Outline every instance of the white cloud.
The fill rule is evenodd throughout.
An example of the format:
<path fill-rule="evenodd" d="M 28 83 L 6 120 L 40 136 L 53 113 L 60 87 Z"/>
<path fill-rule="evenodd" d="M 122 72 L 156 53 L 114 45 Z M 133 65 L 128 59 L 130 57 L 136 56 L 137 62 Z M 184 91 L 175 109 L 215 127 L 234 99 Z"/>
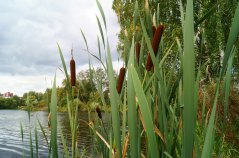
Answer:
<path fill-rule="evenodd" d="M 30 76 L 23 76 L 19 75 L 15 76 L 3 75 L 0 76 L 1 85 L 5 85 L 3 86 L 1 86 L 1 93 L 4 93 L 9 91 L 20 96 L 24 95 L 22 94 L 29 91 L 44 92 L 46 88 L 48 88 L 52 87 L 52 82 L 54 77 L 54 73 L 53 76 L 46 76 L 40 75 Z M 61 85 L 62 80 L 64 77 L 62 74 L 58 73 L 57 80 L 57 84 L 58 86 Z"/>
<path fill-rule="evenodd" d="M 53 78 L 56 68 L 61 65 L 61 60 L 60 60 L 56 43 L 59 42 L 65 57 L 67 65 L 70 58 L 70 50 L 73 43 L 74 49 L 74 57 L 79 68 L 83 68 L 88 62 L 88 54 L 82 50 L 85 49 L 83 38 L 81 36 L 80 29 L 82 28 L 86 36 L 90 50 L 95 54 L 98 54 L 97 45 L 97 34 L 99 34 L 97 21 L 96 20 L 96 15 L 100 16 L 96 3 L 96 1 L 76 0 L 45 0 L 41 1 L 35 0 L 11 0 L 7 1 L 0 1 L 0 64 L 0 92 L 11 91 L 19 95 L 22 95 L 22 93 L 30 90 L 43 91 L 45 88 L 45 75 L 48 78 Z M 109 40 L 113 59 L 117 60 L 116 44 L 117 46 L 117 34 L 119 31 L 119 27 L 116 16 L 111 8 L 112 0 L 101 1 L 105 13 L 107 24 Z M 62 78 L 57 79 L 60 80 L 59 85 Z"/>

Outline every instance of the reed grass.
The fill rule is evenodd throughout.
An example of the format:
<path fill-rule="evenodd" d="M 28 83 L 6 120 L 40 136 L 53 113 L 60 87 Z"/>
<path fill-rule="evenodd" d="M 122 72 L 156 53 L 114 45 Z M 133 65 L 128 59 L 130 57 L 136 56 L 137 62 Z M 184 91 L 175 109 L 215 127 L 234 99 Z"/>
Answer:
<path fill-rule="evenodd" d="M 51 123 L 51 137 L 50 141 L 51 147 L 52 151 L 51 149 L 52 156 L 53 158 L 57 158 L 58 156 L 58 150 L 57 133 L 58 129 L 57 128 L 57 99 L 56 82 L 56 76 L 55 76 L 53 84 L 51 99 L 51 107 L 50 105 L 51 117 L 50 119 Z"/>
<path fill-rule="evenodd" d="M 202 108 L 202 120 L 197 119 L 197 115 L 199 110 L 198 103 L 199 82 L 202 77 L 200 71 L 204 68 L 203 64 L 196 68 L 195 61 L 196 52 L 195 49 L 195 44 L 193 0 L 187 0 L 186 10 L 183 9 L 182 3 L 180 3 L 183 39 L 174 38 L 176 42 L 172 41 L 172 46 L 165 50 L 163 42 L 163 31 L 167 26 L 160 25 L 160 17 L 158 8 L 153 19 L 147 4 L 145 6 L 145 18 L 142 18 L 138 9 L 138 2 L 135 3 L 134 18 L 134 29 L 137 21 L 141 24 L 143 36 L 141 42 L 130 41 L 125 36 L 125 42 L 124 57 L 125 67 L 120 72 L 118 87 L 116 80 L 112 63 L 111 53 L 107 33 L 107 24 L 103 9 L 99 1 L 95 0 L 100 12 L 100 17 L 96 16 L 100 34 L 97 38 L 98 44 L 99 56 L 93 55 L 89 50 L 86 38 L 83 32 L 81 31 L 83 37 L 89 54 L 98 59 L 106 71 L 109 81 L 109 93 L 111 112 L 111 123 L 106 130 L 102 123 L 93 122 L 89 119 L 87 123 L 92 130 L 97 144 L 95 148 L 97 154 L 101 157 L 130 157 L 135 158 L 139 157 L 164 158 L 178 157 L 187 158 L 197 157 L 208 158 L 212 157 L 215 144 L 215 131 L 217 120 L 217 109 L 219 97 L 219 93 L 222 93 L 225 103 L 225 120 L 227 115 L 228 103 L 233 59 L 235 55 L 234 50 L 234 45 L 239 33 L 239 3 L 237 7 L 229 35 L 222 67 L 217 81 L 210 112 L 206 111 L 204 102 Z M 72 86 L 68 77 L 67 67 L 60 46 L 58 45 L 59 52 L 67 82 L 67 106 L 72 138 L 71 150 L 68 149 L 64 135 L 60 129 L 62 143 L 64 148 L 64 156 L 74 158 L 85 154 L 78 151 L 77 139 L 78 135 L 78 109 L 80 98 L 76 98 L 77 102 L 74 104 L 74 83 Z M 56 78 L 55 77 L 52 92 L 52 98 L 50 107 L 51 117 L 51 139 L 49 149 L 51 152 L 51 157 L 58 157 L 57 137 L 56 86 L 55 87 Z M 170 68 L 166 65 L 167 57 L 173 53 L 175 58 Z M 102 96 L 102 93 L 101 79 L 97 79 L 97 89 Z M 154 34 L 152 28 L 153 20 L 159 27 Z M 102 59 L 102 47 L 106 58 L 106 68 Z M 225 85 L 224 91 L 220 92 L 220 85 L 223 81 Z M 145 64 L 149 55 L 152 64 L 148 66 Z M 101 112 L 98 106 L 96 110 L 100 119 L 102 118 Z M 195 131 L 199 127 L 204 128 L 200 134 Z M 47 142 L 48 142 L 41 124 L 39 123 Z M 106 105 L 105 101 L 101 95 L 103 105 Z M 153 36 L 156 41 L 150 42 Z M 202 22 L 208 17 L 203 17 Z M 92 64 L 89 60 L 89 68 Z"/>
<path fill-rule="evenodd" d="M 185 17 L 183 32 L 184 49 L 183 56 L 183 110 L 183 142 L 182 157 L 188 158 L 192 157 L 194 145 L 195 124 L 195 120 L 197 101 L 195 104 L 194 99 L 194 95 L 196 95 L 197 91 L 195 91 L 195 61 L 194 40 L 194 33 L 193 4 L 193 0 L 188 0 L 187 3 Z"/>

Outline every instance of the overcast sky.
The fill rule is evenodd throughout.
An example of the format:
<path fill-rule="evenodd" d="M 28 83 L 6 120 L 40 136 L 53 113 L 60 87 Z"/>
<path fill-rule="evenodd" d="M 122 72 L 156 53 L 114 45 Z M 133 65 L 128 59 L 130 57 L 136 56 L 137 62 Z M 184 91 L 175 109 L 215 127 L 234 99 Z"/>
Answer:
<path fill-rule="evenodd" d="M 51 87 L 52 82 L 55 72 L 57 72 L 57 82 L 59 86 L 63 78 L 62 72 L 56 69 L 60 66 L 61 68 L 61 62 L 56 43 L 58 42 L 62 49 L 67 64 L 69 64 L 70 54 L 70 50 L 73 43 L 75 61 L 77 66 L 77 71 L 88 68 L 88 54 L 82 50 L 86 48 L 85 47 L 81 34 L 80 29 L 82 29 L 87 39 L 90 50 L 97 55 L 97 34 L 99 34 L 98 27 L 96 19 L 96 15 L 100 15 L 95 0 L 21 0 L 1 0 L 0 3 L 0 93 L 8 92 L 9 91 L 20 96 L 25 92 L 32 90 L 37 91 L 44 91 L 47 87 Z M 116 46 L 118 41 L 117 36 L 120 30 L 116 15 L 111 8 L 112 8 L 112 0 L 100 0 L 105 13 L 107 24 L 109 41 L 114 62 L 116 66 L 118 55 L 116 51 Z M 96 61 L 92 61 L 97 65 Z"/>

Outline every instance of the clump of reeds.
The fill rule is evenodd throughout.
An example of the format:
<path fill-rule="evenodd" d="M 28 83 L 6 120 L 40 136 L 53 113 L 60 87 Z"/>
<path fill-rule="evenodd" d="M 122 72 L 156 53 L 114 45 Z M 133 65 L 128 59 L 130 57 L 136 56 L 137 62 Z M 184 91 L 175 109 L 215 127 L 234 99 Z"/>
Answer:
<path fill-rule="evenodd" d="M 187 0 L 186 12 L 182 14 L 183 27 L 183 47 L 178 41 L 178 47 L 182 50 L 180 58 L 176 58 L 174 65 L 177 65 L 178 60 L 183 62 L 183 66 L 177 67 L 178 70 L 162 67 L 162 72 L 155 71 L 149 78 L 146 71 L 144 79 L 138 68 L 133 61 L 134 54 L 130 51 L 129 54 L 129 64 L 120 69 L 117 86 L 116 84 L 113 70 L 112 61 L 109 48 L 107 51 L 107 68 L 109 80 L 111 116 L 112 123 L 109 126 L 109 136 L 106 131 L 105 138 L 100 132 L 93 129 L 99 139 L 97 143 L 102 143 L 108 148 L 101 148 L 94 153 L 100 153 L 100 157 L 123 157 L 127 154 L 128 157 L 152 157 L 156 158 L 161 157 L 178 157 L 187 158 L 194 157 L 212 157 L 214 143 L 216 115 L 217 103 L 219 94 L 219 86 L 224 77 L 226 78 L 225 90 L 222 94 L 227 101 L 229 95 L 230 81 L 234 49 L 233 45 L 236 41 L 238 32 L 237 30 L 238 22 L 232 23 L 232 31 L 230 31 L 228 39 L 229 43 L 226 48 L 225 56 L 216 89 L 211 110 L 202 125 L 198 125 L 197 114 L 198 97 L 197 99 L 200 77 L 200 67 L 196 73 L 195 64 L 194 37 L 193 1 Z M 67 102 L 72 138 L 72 157 L 79 157 L 76 144 L 78 125 L 78 106 L 71 107 L 72 101 Z M 54 79 L 51 106 L 52 118 L 51 145 L 53 157 L 57 157 L 57 120 L 56 115 L 57 93 Z M 151 42 L 143 21 L 141 25 L 143 29 L 143 35 L 146 42 L 148 51 L 153 47 L 153 52 L 156 56 L 164 29 L 164 25 L 159 25 L 155 32 L 153 27 L 153 38 Z M 71 65 L 71 86 L 75 86 L 75 63 L 72 56 Z M 125 82 L 127 82 L 124 94 L 124 100 L 120 101 L 119 93 L 121 93 L 126 71 L 126 68 L 129 73 Z M 196 126 L 203 129 L 203 145 L 199 143 L 199 137 L 195 131 Z M 152 70 L 153 64 L 149 53 L 147 57 L 147 62 L 145 66 L 147 71 Z M 69 158 L 68 150 L 62 133 L 61 133 L 65 156 Z M 106 48 L 104 39 L 108 39 L 102 32 L 102 26 L 100 20 L 98 22 L 104 46 Z M 97 4 L 100 10 L 104 25 L 106 30 L 105 17 L 101 6 L 98 0 Z M 140 145 L 142 141 L 146 141 L 146 154 L 145 156 Z M 140 49 L 139 44 L 136 44 L 136 58 L 138 63 Z M 68 77 L 64 60 L 60 49 L 59 49 L 66 77 Z M 167 71 L 177 76 L 175 81 L 167 76 Z M 102 121 L 101 110 L 98 106 L 95 110 Z M 239 19 L 239 4 L 234 18 Z M 165 64 L 162 58 L 160 64 Z M 128 139 L 131 145 L 128 148 Z M 154 118 L 158 119 L 156 124 Z M 157 112 L 157 117 L 153 116 Z M 204 112 L 206 113 L 204 104 Z M 163 58 L 165 59 L 168 53 Z M 197 72 L 197 79 L 195 77 Z"/>

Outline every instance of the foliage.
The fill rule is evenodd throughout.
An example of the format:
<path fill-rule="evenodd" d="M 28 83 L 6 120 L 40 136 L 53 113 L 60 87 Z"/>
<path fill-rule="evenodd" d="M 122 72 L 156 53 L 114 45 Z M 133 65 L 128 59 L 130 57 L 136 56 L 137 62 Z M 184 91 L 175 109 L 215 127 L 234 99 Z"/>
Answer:
<path fill-rule="evenodd" d="M 108 96 L 107 92 L 108 86 L 108 80 L 106 75 L 103 69 L 102 68 L 98 68 L 95 70 L 91 69 L 85 70 L 81 70 L 77 75 L 76 81 L 76 85 L 74 88 L 74 97 L 80 99 L 82 103 L 87 104 L 89 104 L 95 102 L 101 102 L 99 93 L 97 90 L 98 87 L 96 86 L 99 79 L 101 82 L 100 88 L 104 91 L 103 92 L 105 101 L 108 103 Z M 58 102 L 58 106 L 66 106 L 67 102 L 67 100 L 66 95 L 67 97 L 66 79 L 64 79 L 62 83 L 63 87 L 58 87 L 57 90 L 57 95 L 59 99 Z"/>
<path fill-rule="evenodd" d="M 223 1 L 223 0 L 215 1 L 217 0 L 206 0 L 202 1 L 194 1 L 194 13 L 195 25 L 194 30 L 197 35 L 195 44 L 196 64 L 198 65 L 207 64 L 207 70 L 202 72 L 207 74 L 206 79 L 207 81 L 218 76 L 223 55 L 229 33 L 230 27 L 232 20 L 236 7 L 238 0 Z M 173 41 L 175 37 L 179 37 L 181 39 L 183 35 L 181 28 L 181 17 L 179 3 L 174 0 L 161 1 L 157 0 L 138 0 L 139 11 L 142 18 L 147 18 L 145 16 L 147 11 L 145 8 L 149 8 L 154 27 L 156 26 L 154 18 L 157 22 L 157 15 L 159 21 L 165 25 L 166 29 L 164 33 L 164 48 L 166 49 L 171 46 L 171 41 Z M 136 23 L 136 27 L 134 30 L 134 4 L 136 0 L 128 1 L 130 0 L 114 0 L 112 7 L 117 15 L 118 19 L 121 29 L 119 35 L 118 51 L 123 54 L 127 53 L 125 47 L 128 45 L 125 45 L 125 41 L 132 41 L 133 36 L 136 42 L 142 40 L 142 29 L 138 20 Z M 236 55 L 234 67 L 238 70 L 239 66 L 239 55 Z M 183 4 L 184 9 L 186 5 L 186 0 L 182 0 Z M 153 37 L 152 36 L 149 29 L 152 29 L 148 26 L 149 37 Z M 168 57 L 173 60 L 174 56 L 172 54 Z M 239 46 L 239 41 L 237 41 L 237 46 Z M 155 14 L 157 10 L 158 10 L 158 14 Z M 173 49 L 177 49 L 175 46 Z"/>
<path fill-rule="evenodd" d="M 215 86 L 211 94 L 211 102 L 206 106 L 206 101 L 203 101 L 202 106 L 199 106 L 199 101 L 200 85 L 206 82 L 200 82 L 209 72 L 203 73 L 207 66 L 213 67 L 213 63 L 201 60 L 198 64 L 198 53 L 200 49 L 197 44 L 198 40 L 198 27 L 206 28 L 200 25 L 210 18 L 211 15 L 200 20 L 201 3 L 190 0 L 180 4 L 180 16 L 181 26 L 180 36 L 176 37 L 172 33 L 170 45 L 167 40 L 160 43 L 158 51 L 152 47 L 152 24 L 159 26 L 163 13 L 170 17 L 173 12 L 170 8 L 174 5 L 168 1 L 159 5 L 165 4 L 169 12 L 161 12 L 161 7 L 151 10 L 149 6 L 155 3 L 157 7 L 157 1 L 147 1 L 141 10 L 142 3 L 134 3 L 134 11 L 130 12 L 135 16 L 127 22 L 134 21 L 132 29 L 132 39 L 126 34 L 124 34 L 124 56 L 125 68 L 128 73 L 124 79 L 122 91 L 117 93 L 116 86 L 117 80 L 114 73 L 109 43 L 107 35 L 106 19 L 101 5 L 98 0 L 97 3 L 101 16 L 101 21 L 97 18 L 98 23 L 103 46 L 106 57 L 106 67 L 105 72 L 109 81 L 109 96 L 111 112 L 111 123 L 105 128 L 100 108 L 96 108 L 99 119 L 95 121 L 91 120 L 89 110 L 89 122 L 85 122 L 92 130 L 96 144 L 94 149 L 99 157 L 115 157 L 119 158 L 132 157 L 151 157 L 156 158 L 160 157 L 167 158 L 177 157 L 188 158 L 196 157 L 209 158 L 215 156 L 220 156 L 226 153 L 232 155 L 237 153 L 232 144 L 228 145 L 224 140 L 226 126 L 228 114 L 228 103 L 231 84 L 231 78 L 232 70 L 239 71 L 232 65 L 237 52 L 235 48 L 239 31 L 239 2 L 237 7 L 228 37 L 226 39 L 226 47 L 222 44 L 215 42 L 216 50 L 219 46 L 224 51 L 223 64 L 212 73 L 216 79 Z M 96 90 L 100 96 L 102 96 L 101 77 L 95 77 L 96 81 L 93 80 L 91 68 L 88 72 L 80 74 L 79 87 L 70 85 L 66 67 L 62 52 L 58 44 L 59 51 L 67 80 L 65 80 L 65 84 L 68 114 L 70 122 L 72 144 L 69 151 L 65 143 L 65 137 L 61 131 L 61 135 L 65 157 L 80 157 L 84 155 L 77 148 L 78 144 L 77 139 L 79 132 L 79 125 L 78 113 L 80 102 L 84 101 L 88 105 L 90 99 L 85 95 L 80 94 L 88 94 L 87 89 L 93 90 L 93 97 Z M 57 105 L 57 89 L 55 83 L 52 90 L 51 105 L 51 125 L 53 128 L 51 134 L 51 144 L 50 149 L 52 157 L 57 157 L 58 152 L 56 136 L 57 132 L 56 103 Z M 140 39 L 141 47 L 139 62 L 136 62 L 135 49 L 135 45 Z M 149 70 L 145 70 L 145 63 L 149 54 L 154 66 Z M 171 30 L 170 25 L 165 25 L 166 30 Z M 87 48 L 88 50 L 87 40 L 82 32 Z M 220 118 L 221 114 L 219 109 L 222 109 L 224 117 Z M 232 149 L 224 152 L 225 146 Z M 104 97 L 98 97 L 102 99 L 102 104 L 104 104 Z M 138 31 L 136 25 L 141 27 Z M 164 22 L 169 22 L 167 17 Z M 202 117 L 197 117 L 200 112 Z M 121 1 L 127 3 L 132 1 Z"/>
<path fill-rule="evenodd" d="M 23 97 L 22 97 L 25 102 L 27 101 L 27 97 L 30 97 L 28 98 L 29 100 L 29 104 L 33 106 L 35 106 L 39 104 L 40 102 L 44 101 L 44 94 L 40 92 L 30 91 L 28 92 L 23 94 Z"/>
<path fill-rule="evenodd" d="M 109 102 L 108 95 L 108 80 L 106 75 L 102 68 L 98 68 L 95 70 L 84 70 L 80 71 L 77 75 L 76 85 L 74 88 L 74 96 L 75 98 L 79 97 L 82 103 L 81 105 L 83 110 L 88 109 L 84 106 L 101 102 L 101 97 L 98 91 L 96 85 L 99 78 L 101 81 L 101 87 L 104 92 L 103 94 L 104 96 L 105 102 L 108 106 Z M 48 102 L 51 98 L 52 88 L 47 88 L 45 92 L 43 93 L 39 92 L 31 91 L 24 93 L 20 103 L 19 102 L 15 104 L 10 103 L 7 105 L 11 104 L 15 109 L 19 106 L 24 106 L 26 105 L 27 97 L 30 105 L 34 107 L 31 108 L 37 107 L 41 108 L 42 107 L 47 107 Z M 62 86 L 60 86 L 56 87 L 57 97 L 58 98 L 57 102 L 57 106 L 63 109 L 67 107 L 67 87 L 66 80 L 65 78 L 62 82 Z M 8 109 L 11 108 L 10 106 L 6 106 L 7 110 Z M 17 97 L 18 96 L 14 96 L 13 99 Z M 2 108 L 5 108 L 5 106 L 2 106 Z M 91 77 L 94 76 L 94 78 Z"/>
<path fill-rule="evenodd" d="M 4 98 L 0 97 L 0 109 L 15 109 L 19 107 L 17 106 L 21 106 L 25 105 L 25 103 L 23 99 L 15 95 L 16 96 L 14 96 L 10 98 Z"/>

